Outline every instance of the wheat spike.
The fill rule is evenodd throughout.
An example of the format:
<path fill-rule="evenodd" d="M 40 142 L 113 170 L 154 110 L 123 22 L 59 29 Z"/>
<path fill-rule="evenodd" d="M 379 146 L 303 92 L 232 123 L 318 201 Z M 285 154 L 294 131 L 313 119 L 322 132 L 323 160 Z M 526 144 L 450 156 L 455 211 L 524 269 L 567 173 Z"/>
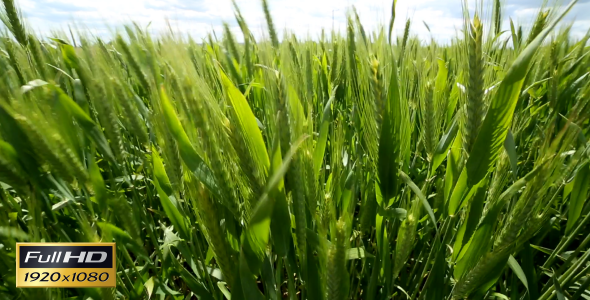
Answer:
<path fill-rule="evenodd" d="M 36 66 L 40 76 L 45 79 L 49 78 L 48 77 L 47 69 L 44 60 L 42 51 L 39 42 L 33 35 L 29 35 L 28 42 L 28 46 L 31 54 L 36 64 Z"/>
<path fill-rule="evenodd" d="M 401 224 L 398 231 L 398 236 L 395 249 L 395 253 L 393 270 L 393 274 L 392 278 L 396 278 L 401 270 L 405 267 L 405 264 L 412 250 L 417 228 L 417 219 L 419 216 L 421 209 L 421 205 L 418 200 L 414 200 L 412 203 L 411 209 L 406 218 Z"/>
<path fill-rule="evenodd" d="M 297 153 L 293 159 L 291 168 L 288 172 L 288 178 L 291 183 L 293 213 L 295 218 L 296 227 L 295 232 L 299 254 L 303 262 L 306 261 L 307 237 L 307 231 L 306 204 L 304 183 L 301 178 L 303 174 L 301 167 L 301 160 L 300 153 Z"/>
<path fill-rule="evenodd" d="M 226 232 L 220 227 L 220 220 L 218 216 L 218 210 L 215 206 L 215 202 L 207 195 L 204 189 L 200 188 L 200 192 L 192 197 L 197 197 L 199 212 L 202 223 L 206 230 L 206 236 L 210 246 L 215 254 L 216 261 L 229 285 L 233 285 L 235 282 L 236 274 L 235 269 L 237 265 L 236 258 L 232 253 L 233 252 L 226 239 Z M 195 185 L 187 184 L 187 186 L 193 186 Z"/>
<path fill-rule="evenodd" d="M 28 37 L 24 26 L 21 21 L 22 17 L 15 4 L 13 0 L 3 0 L 3 6 L 6 16 L 2 16 L 2 20 L 6 26 L 10 29 L 16 40 L 24 47 L 26 47 L 28 43 Z"/>
<path fill-rule="evenodd" d="M 267 0 L 262 0 L 262 4 L 264 13 L 268 28 L 270 37 L 271 38 L 272 46 L 276 49 L 278 49 L 279 45 L 278 37 L 277 36 L 272 19 L 268 5 Z"/>
<path fill-rule="evenodd" d="M 169 177 L 172 186 L 175 191 L 182 191 L 182 179 L 183 169 L 182 162 L 177 144 L 169 130 L 165 130 L 165 133 L 163 134 L 164 138 L 163 150 L 166 161 L 165 168 L 166 172 Z"/>
<path fill-rule="evenodd" d="M 93 101 L 98 114 L 101 125 L 104 127 L 105 134 L 110 141 L 110 145 L 113 152 L 118 159 L 121 160 L 123 156 L 124 150 L 123 140 L 121 135 L 118 117 L 117 116 L 113 107 L 113 103 L 103 87 L 99 84 L 95 84 L 92 90 L 96 93 Z"/>
<path fill-rule="evenodd" d="M 422 126 L 421 130 L 423 137 L 424 147 L 427 153 L 427 157 L 430 162 L 431 160 L 437 143 L 436 139 L 438 135 L 438 131 L 436 127 L 437 121 L 437 112 L 436 114 L 433 92 L 434 88 L 430 82 L 426 84 L 425 90 L 420 102 L 421 106 L 421 110 Z"/>
<path fill-rule="evenodd" d="M 504 249 L 499 252 L 490 252 L 484 255 L 478 262 L 475 267 L 460 280 L 453 289 L 452 299 L 464 299 L 480 285 L 485 281 L 493 269 L 500 263 L 506 260 L 511 251 Z"/>
<path fill-rule="evenodd" d="M 149 91 L 149 84 L 144 73 L 139 65 L 135 59 L 133 54 L 131 50 L 127 44 L 119 34 L 116 39 L 117 43 L 121 48 L 124 53 L 131 68 L 135 73 L 142 87 L 147 91 Z"/>
<path fill-rule="evenodd" d="M 331 246 L 327 253 L 327 284 L 328 300 L 343 300 L 348 298 L 349 283 L 348 282 L 348 272 L 346 268 L 346 251 L 348 242 L 346 236 L 345 223 L 343 220 L 339 220 L 336 225 L 335 235 L 333 238 Z"/>
<path fill-rule="evenodd" d="M 228 47 L 232 56 L 238 63 L 239 64 L 241 60 L 241 57 L 239 53 L 235 39 L 227 23 L 224 23 L 223 27 L 224 27 L 225 36 L 227 40 Z"/>
<path fill-rule="evenodd" d="M 36 152 L 41 160 L 50 166 L 50 171 L 54 172 L 68 182 L 73 182 L 74 176 L 68 168 L 69 163 L 63 157 L 54 147 L 52 143 L 50 143 L 51 139 L 46 138 L 45 132 L 42 132 L 32 120 L 21 115 L 16 115 L 15 119 L 26 134 L 34 147 Z"/>
<path fill-rule="evenodd" d="M 147 145 L 149 142 L 149 138 L 145 124 L 137 108 L 131 99 L 129 95 L 124 89 L 118 81 L 113 79 L 112 83 L 114 87 L 115 96 L 117 97 L 118 101 L 123 109 L 126 118 L 128 119 L 131 126 L 131 131 L 136 137 L 143 145 Z"/>
<path fill-rule="evenodd" d="M 372 88 L 375 102 L 374 103 L 375 115 L 377 119 L 377 130 L 380 131 L 383 116 L 381 115 L 384 110 L 383 87 L 383 77 L 379 62 L 374 56 L 371 61 L 372 81 Z"/>
<path fill-rule="evenodd" d="M 470 26 L 468 44 L 468 71 L 469 77 L 467 89 L 466 109 L 464 113 L 464 126 L 463 131 L 464 145 L 464 149 L 469 153 L 478 133 L 483 120 L 485 105 L 484 106 L 483 73 L 482 44 L 483 27 L 480 19 L 476 15 Z"/>
<path fill-rule="evenodd" d="M 6 157 L 0 152 L 0 181 L 5 182 L 16 189 L 26 186 L 26 179 L 23 173 L 19 170 L 20 168 L 16 166 Z"/>
<path fill-rule="evenodd" d="M 232 178 L 223 154 L 219 146 L 221 142 L 220 138 L 224 136 L 217 130 L 209 122 L 210 110 L 205 100 L 194 93 L 190 86 L 185 86 L 185 94 L 188 98 L 188 102 L 195 106 L 194 111 L 198 114 L 194 116 L 196 127 L 200 129 L 204 137 L 204 146 L 208 153 L 211 161 L 211 165 L 215 167 L 213 171 L 217 179 L 217 182 L 220 186 L 220 190 L 223 196 L 223 202 L 232 212 L 236 213 L 238 209 L 237 199 L 234 188 Z"/>
<path fill-rule="evenodd" d="M 547 19 L 549 15 L 549 10 L 545 10 L 547 11 L 540 11 L 530 32 L 526 43 L 527 45 L 531 43 L 534 38 L 544 29 L 546 24 L 547 24 Z"/>
<path fill-rule="evenodd" d="M 403 65 L 404 58 L 406 54 L 406 49 L 407 43 L 409 36 L 409 32 L 411 24 L 411 20 L 407 19 L 405 24 L 404 31 L 400 53 L 399 62 L 398 61 L 398 66 L 402 67 Z"/>
<path fill-rule="evenodd" d="M 493 13 L 493 17 L 492 17 L 494 24 L 493 22 L 494 33 L 495 35 L 499 35 L 501 31 L 502 15 L 502 11 L 501 0 L 494 0 Z"/>
<path fill-rule="evenodd" d="M 88 180 L 88 175 L 86 169 L 83 164 L 78 157 L 74 152 L 58 134 L 54 134 L 52 140 L 53 144 L 56 146 L 56 150 L 62 155 L 64 160 L 68 162 L 65 167 L 71 175 L 77 179 L 80 184 L 85 184 Z"/>
<path fill-rule="evenodd" d="M 137 243 L 141 244 L 141 231 L 134 211 L 132 205 L 124 198 L 115 196 L 110 198 L 108 204 L 113 211 L 117 212 L 117 216 L 123 225 L 126 231 Z"/>
<path fill-rule="evenodd" d="M 9 61 L 19 80 L 21 86 L 26 84 L 26 82 L 23 75 L 21 71 L 21 67 L 18 61 L 17 55 L 15 47 L 10 39 L 4 39 L 4 45 L 9 57 Z"/>

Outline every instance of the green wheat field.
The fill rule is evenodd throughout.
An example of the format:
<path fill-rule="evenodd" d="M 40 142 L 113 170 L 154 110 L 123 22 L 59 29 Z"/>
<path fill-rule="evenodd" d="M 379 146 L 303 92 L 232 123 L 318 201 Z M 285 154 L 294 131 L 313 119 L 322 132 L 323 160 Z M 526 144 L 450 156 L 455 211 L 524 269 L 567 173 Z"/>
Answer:
<path fill-rule="evenodd" d="M 396 20 L 394 1 L 390 21 L 375 30 L 366 31 L 352 7 L 345 32 L 325 31 L 315 39 L 277 33 L 267 0 L 255 3 L 264 11 L 268 38 L 255 38 L 236 4 L 233 11 L 242 36 L 235 37 L 226 23 L 223 33 L 196 40 L 170 31 L 156 36 L 134 23 L 120 28 L 107 39 L 67 29 L 41 38 L 30 29 L 15 0 L 2 0 L 0 45 L 0 299 L 270 299 L 386 299 L 437 300 L 465 299 L 572 300 L 590 299 L 590 123 L 590 32 L 580 39 L 570 37 L 571 24 L 559 22 L 576 4 L 543 6 L 531 24 L 518 24 L 502 14 L 501 0 L 492 0 L 473 11 L 463 5 L 464 22 L 453 39 L 445 44 L 411 35 L 413 20 Z M 117 287 L 100 289 L 16 288 L 15 242 L 113 242 L 117 243 Z M 395 37 L 394 22 L 406 27 L 402 35 Z"/>

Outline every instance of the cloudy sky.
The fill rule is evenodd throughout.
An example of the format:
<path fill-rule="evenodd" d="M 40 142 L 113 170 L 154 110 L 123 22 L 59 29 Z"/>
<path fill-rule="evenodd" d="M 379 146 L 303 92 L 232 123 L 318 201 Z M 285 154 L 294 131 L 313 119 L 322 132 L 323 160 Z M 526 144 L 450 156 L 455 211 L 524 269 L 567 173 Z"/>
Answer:
<path fill-rule="evenodd" d="M 78 28 L 86 28 L 98 35 L 108 37 L 113 27 L 135 21 L 144 26 L 149 24 L 152 31 L 165 30 L 167 18 L 174 29 L 190 34 L 196 38 L 201 38 L 211 31 L 221 32 L 221 22 L 228 22 L 239 37 L 240 32 L 234 19 L 231 0 L 42 0 L 16 0 L 23 12 L 29 25 L 39 33 L 48 34 L 51 30 L 67 28 L 68 24 L 76 23 Z M 344 31 L 347 11 L 351 6 L 355 6 L 365 27 L 369 29 L 388 22 L 391 11 L 391 0 L 268 0 L 275 25 L 280 32 L 286 28 L 300 36 L 317 37 L 323 28 Z M 461 0 L 398 0 L 395 31 L 402 34 L 405 18 L 412 18 L 412 32 L 423 39 L 429 39 L 430 36 L 423 22 L 427 23 L 435 39 L 444 42 L 449 40 L 461 26 Z M 503 11 L 504 20 L 503 29 L 509 29 L 508 17 L 525 26 L 532 22 L 543 0 L 505 0 Z M 266 32 L 260 0 L 236 0 L 252 31 L 259 37 Z M 573 22 L 572 34 L 577 37 L 582 37 L 590 27 L 590 0 L 579 0 L 564 22 Z"/>

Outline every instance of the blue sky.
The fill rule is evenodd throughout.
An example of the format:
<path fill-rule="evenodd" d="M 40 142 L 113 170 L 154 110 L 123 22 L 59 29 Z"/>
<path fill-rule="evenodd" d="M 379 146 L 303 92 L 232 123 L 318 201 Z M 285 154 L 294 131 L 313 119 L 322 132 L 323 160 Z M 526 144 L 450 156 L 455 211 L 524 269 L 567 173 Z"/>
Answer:
<path fill-rule="evenodd" d="M 116 27 L 134 20 L 144 26 L 151 23 L 150 28 L 154 31 L 165 30 L 167 18 L 174 29 L 201 38 L 213 29 L 220 34 L 222 21 L 228 22 L 235 33 L 240 37 L 240 32 L 234 20 L 231 0 L 43 0 L 16 0 L 23 12 L 30 27 L 43 34 L 49 34 L 50 30 L 67 28 L 68 24 L 76 23 L 79 28 L 86 28 L 101 36 L 110 36 L 110 30 L 107 25 Z M 352 6 L 356 7 L 365 28 L 370 29 L 388 22 L 391 10 L 391 0 L 268 0 L 276 27 L 281 33 L 286 28 L 300 36 L 318 37 L 323 27 L 329 30 L 333 27 L 343 33 L 346 23 L 346 12 Z M 431 38 L 423 22 L 429 25 L 433 37 L 440 41 L 448 41 L 462 26 L 461 0 L 398 0 L 395 31 L 401 35 L 406 17 L 412 19 L 412 32 L 424 40 Z M 505 0 L 503 11 L 504 20 L 503 29 L 509 30 L 508 16 L 526 28 L 532 21 L 544 0 Z M 238 0 L 237 2 L 252 31 L 259 37 L 265 34 L 266 30 L 260 0 Z M 575 8 L 564 21 L 573 23 L 572 35 L 579 38 L 590 28 L 590 0 L 579 0 Z M 474 6 L 474 1 L 470 0 L 470 5 Z"/>

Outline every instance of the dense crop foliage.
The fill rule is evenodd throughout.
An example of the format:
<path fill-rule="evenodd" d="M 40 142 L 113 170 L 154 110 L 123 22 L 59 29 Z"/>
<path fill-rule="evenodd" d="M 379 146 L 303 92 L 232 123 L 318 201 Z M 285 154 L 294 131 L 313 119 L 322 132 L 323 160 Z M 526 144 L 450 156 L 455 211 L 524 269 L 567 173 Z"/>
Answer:
<path fill-rule="evenodd" d="M 256 40 L 236 5 L 235 16 L 244 36 L 241 44 L 226 25 L 222 39 L 214 34 L 199 42 L 171 33 L 152 38 L 145 29 L 132 24 L 107 41 L 87 35 L 61 34 L 39 38 L 28 29 L 13 0 L 3 0 L 2 19 L 7 29 L 0 41 L 0 299 L 117 299 L 409 299 L 589 299 L 590 273 L 589 129 L 590 103 L 590 50 L 586 45 L 589 35 L 577 41 L 569 37 L 569 27 L 555 28 L 569 8 L 541 8 L 533 26 L 503 28 L 500 2 L 494 1 L 491 17 L 466 13 L 463 29 L 448 45 L 421 41 L 409 34 L 412 21 L 407 19 L 403 36 L 392 35 L 391 26 L 372 32 L 365 31 L 354 10 L 350 13 L 346 33 L 325 33 L 314 40 L 276 33 L 266 0 L 262 2 L 268 27 L 269 40 Z M 45 242 L 117 242 L 117 287 L 112 289 L 15 289 L 15 242 Z"/>

